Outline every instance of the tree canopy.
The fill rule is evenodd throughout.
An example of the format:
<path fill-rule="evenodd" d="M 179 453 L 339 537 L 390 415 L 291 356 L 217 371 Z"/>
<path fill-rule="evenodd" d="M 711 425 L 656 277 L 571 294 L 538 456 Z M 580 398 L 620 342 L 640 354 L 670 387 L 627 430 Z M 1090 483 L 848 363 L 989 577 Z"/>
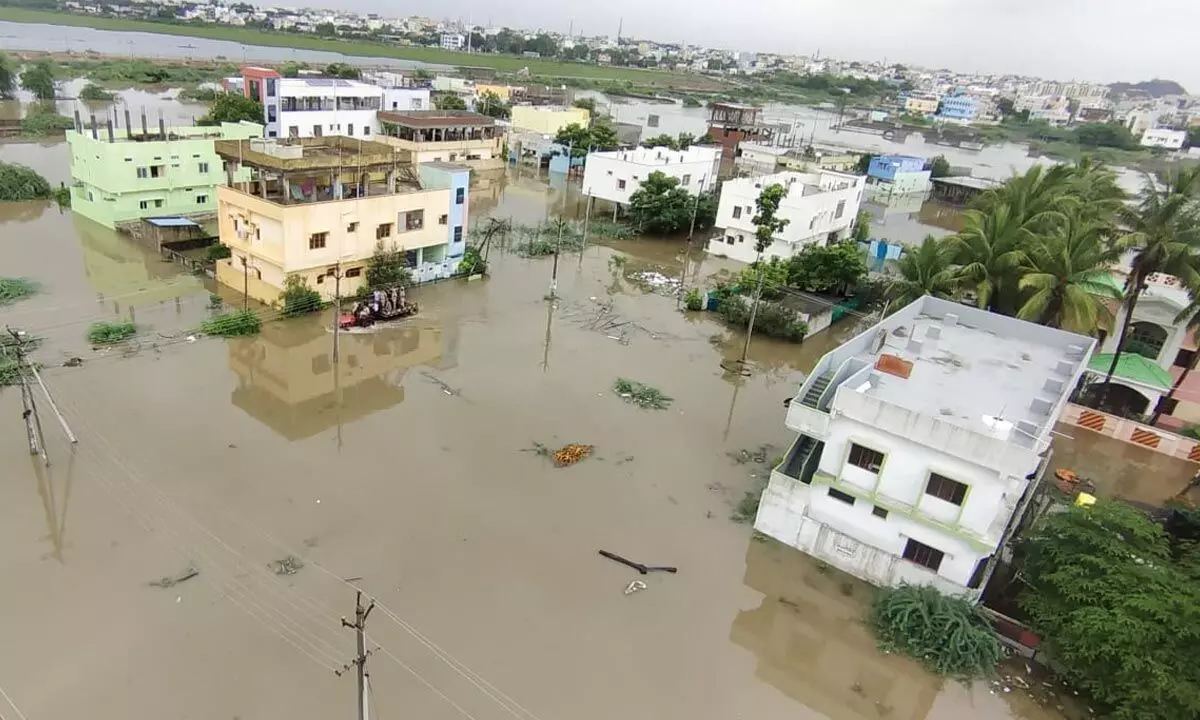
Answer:
<path fill-rule="evenodd" d="M 39 100 L 54 100 L 56 92 L 53 67 L 49 61 L 41 60 L 26 68 L 20 75 L 20 82 L 22 87 L 31 93 Z"/>
<path fill-rule="evenodd" d="M 655 171 L 648 176 L 630 196 L 630 213 L 634 220 L 646 231 L 657 234 L 671 234 L 686 231 L 691 227 L 692 216 L 695 212 L 697 230 L 710 227 L 715 220 L 716 200 L 711 194 L 693 195 L 681 186 L 677 178 Z"/>
<path fill-rule="evenodd" d="M 434 104 L 437 110 L 466 110 L 467 108 L 465 101 L 457 95 L 450 93 L 438 93 L 434 99 Z"/>
<path fill-rule="evenodd" d="M 5 53 L 0 53 L 0 99 L 7 99 L 12 98 L 16 88 L 16 73 L 11 59 Z"/>
<path fill-rule="evenodd" d="M 844 293 L 852 286 L 867 276 L 868 269 L 863 254 L 854 241 L 845 241 L 829 246 L 820 244 L 808 245 L 789 260 L 789 285 L 813 292 L 826 293 Z"/>
<path fill-rule="evenodd" d="M 1140 511 L 1119 501 L 1101 500 L 1089 508 L 1076 507 L 1048 516 L 1020 541 L 1022 572 L 1028 586 L 1019 599 L 1068 681 L 1086 692 L 1116 720 L 1139 720 L 1150 717 L 1177 720 L 1200 717 L 1200 664 L 1194 662 L 1195 647 L 1200 646 L 1200 579 L 1197 549 L 1193 543 L 1173 543 L 1164 530 Z"/>
<path fill-rule="evenodd" d="M 207 114 L 203 116 L 196 123 L 200 125 L 218 125 L 223 122 L 236 122 L 247 121 L 262 124 L 264 120 L 264 112 L 262 104 L 256 100 L 237 93 L 219 93 L 211 104 Z"/>
<path fill-rule="evenodd" d="M 614 127 L 608 122 L 600 119 L 593 122 L 590 126 L 584 126 L 577 123 L 570 124 L 560 129 L 555 137 L 555 143 L 572 146 L 572 157 L 585 157 L 590 150 L 602 151 L 616 149 L 620 144 Z"/>

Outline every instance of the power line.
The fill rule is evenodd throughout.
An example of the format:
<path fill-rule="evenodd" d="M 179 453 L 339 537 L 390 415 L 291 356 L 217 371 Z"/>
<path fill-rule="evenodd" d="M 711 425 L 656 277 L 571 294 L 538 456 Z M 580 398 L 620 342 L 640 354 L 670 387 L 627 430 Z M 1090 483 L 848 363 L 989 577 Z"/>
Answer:
<path fill-rule="evenodd" d="M 27 718 L 1 685 L 0 687 L 0 694 L 17 715 L 18 720 L 27 720 Z M 0 715 L 0 720 L 2 720 L 4 716 Z"/>

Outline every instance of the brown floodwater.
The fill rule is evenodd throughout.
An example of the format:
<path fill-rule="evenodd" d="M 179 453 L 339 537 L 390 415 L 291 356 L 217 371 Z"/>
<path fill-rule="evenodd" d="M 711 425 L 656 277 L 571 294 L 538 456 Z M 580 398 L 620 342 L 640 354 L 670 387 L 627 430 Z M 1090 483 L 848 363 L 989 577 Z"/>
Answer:
<path fill-rule="evenodd" d="M 868 590 L 729 520 L 733 507 L 790 441 L 781 404 L 820 355 L 853 329 L 844 323 L 797 346 L 754 338 L 750 377 L 730 376 L 720 365 L 741 353 L 741 337 L 705 315 L 690 315 L 633 277 L 645 267 L 680 273 L 686 246 L 678 241 L 635 240 L 560 257 L 557 298 L 546 302 L 553 261 L 495 251 L 490 279 L 420 288 L 420 316 L 391 326 L 339 335 L 335 360 L 329 315 L 270 323 L 258 338 L 187 340 L 208 310 L 210 287 L 100 227 L 42 203 L 1 206 L 3 273 L 36 278 L 43 293 L 0 311 L 0 321 L 47 338 L 34 355 L 80 443 L 69 447 L 42 404 L 51 467 L 28 455 L 15 390 L 0 390 L 0 568 L 7 591 L 0 594 L 0 684 L 29 720 L 87 717 L 314 718 L 354 713 L 354 678 L 334 675 L 354 656 L 354 638 L 339 622 L 353 613 L 354 585 L 381 602 L 368 621 L 372 699 L 378 713 L 427 718 L 743 718 L 1053 718 L 1019 693 L 940 683 L 905 659 L 881 655 L 860 621 Z M 535 223 L 549 202 L 572 203 L 574 192 L 528 178 L 500 177 L 471 206 L 477 221 L 487 213 Z M 90 321 L 132 317 L 139 326 L 138 341 L 123 350 L 92 350 L 83 338 Z M 667 411 L 641 410 L 610 390 L 618 376 L 649 383 L 674 399 Z M 572 442 L 595 445 L 590 458 L 558 469 L 538 450 Z M 680 571 L 643 576 L 597 555 L 599 548 Z M 694 252 L 686 276 L 698 280 L 727 268 Z M 268 566 L 291 555 L 304 559 L 296 573 L 278 575 Z M 200 575 L 172 587 L 150 585 L 190 568 Z M 85 359 L 82 367 L 61 367 L 73 355 Z M 624 595 L 633 579 L 648 587 Z"/>

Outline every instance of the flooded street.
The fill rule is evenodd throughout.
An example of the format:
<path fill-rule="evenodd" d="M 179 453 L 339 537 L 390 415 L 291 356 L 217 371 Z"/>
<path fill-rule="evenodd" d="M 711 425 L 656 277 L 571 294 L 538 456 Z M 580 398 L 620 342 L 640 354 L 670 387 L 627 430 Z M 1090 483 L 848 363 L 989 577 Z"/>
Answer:
<path fill-rule="evenodd" d="M 692 718 L 785 717 L 844 720 L 1054 719 L 1022 696 L 937 682 L 911 661 L 879 654 L 861 618 L 869 590 L 787 548 L 757 540 L 730 513 L 791 439 L 781 405 L 824 351 L 854 330 L 843 323 L 797 346 L 755 338 L 750 378 L 730 377 L 719 364 L 740 354 L 742 337 L 707 316 L 679 313 L 674 298 L 647 292 L 628 277 L 641 266 L 678 274 L 686 247 L 682 241 L 632 240 L 561 257 L 556 303 L 546 303 L 552 259 L 526 260 L 495 247 L 491 278 L 419 288 L 420 315 L 392 326 L 343 334 L 335 361 L 329 315 L 268 323 L 257 338 L 187 338 L 208 312 L 210 286 L 88 222 L 41 203 L 0 207 L 4 272 L 41 281 L 41 295 L 0 310 L 0 320 L 46 339 L 34 355 L 80 443 L 72 448 L 48 425 L 50 469 L 27 454 L 16 390 L 0 389 L 0 569 L 10 590 L 0 595 L 0 683 L 29 720 L 78 718 L 314 718 L 350 714 L 356 702 L 354 677 L 334 675 L 354 657 L 354 636 L 339 621 L 353 613 L 355 586 L 380 602 L 368 623 L 372 695 L 378 713 L 427 718 Z M 475 223 L 488 215 L 536 223 L 550 206 L 570 208 L 578 190 L 514 175 L 484 180 L 471 199 Z M 129 351 L 93 351 L 83 338 L 90 321 L 132 316 L 140 331 Z M 640 410 L 611 392 L 618 376 L 645 382 L 675 399 L 667 411 Z M 561 470 L 534 450 L 574 442 L 595 445 L 593 457 Z M 678 566 L 679 573 L 641 576 L 596 554 L 602 548 L 645 563 Z M 697 281 L 728 267 L 693 248 L 687 276 Z M 616 340 L 594 322 L 601 311 L 630 324 Z M 51 148 L 28 155 L 31 166 L 62 152 Z M 622 591 L 636 578 L 649 587 L 628 597 Z M 61 367 L 68 357 L 83 357 L 82 367 Z M 171 585 L 189 567 L 200 575 Z M 268 566 L 292 556 L 282 573 Z"/>

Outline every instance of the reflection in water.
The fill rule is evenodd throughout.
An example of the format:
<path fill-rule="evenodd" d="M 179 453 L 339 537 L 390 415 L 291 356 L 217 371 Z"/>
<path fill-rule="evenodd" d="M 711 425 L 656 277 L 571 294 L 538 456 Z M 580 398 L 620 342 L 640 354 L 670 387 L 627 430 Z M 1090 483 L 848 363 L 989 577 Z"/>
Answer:
<path fill-rule="evenodd" d="M 64 563 L 64 554 L 67 515 L 75 467 L 75 445 L 68 445 L 66 449 L 68 459 L 64 466 L 60 461 L 47 467 L 38 456 L 31 456 L 30 461 L 33 473 L 37 480 L 38 494 L 42 501 L 51 549 L 50 556 L 60 563 Z"/>
<path fill-rule="evenodd" d="M 75 213 L 72 220 L 81 247 L 85 275 L 90 286 L 96 290 L 98 303 L 105 304 L 111 300 L 113 313 L 120 314 L 120 307 L 139 307 L 176 299 L 204 290 L 203 284 L 197 277 L 183 272 L 180 266 L 165 261 L 137 245 L 126 236 Z"/>
<path fill-rule="evenodd" d="M 324 327 L 329 315 L 266 324 L 258 337 L 229 339 L 229 366 L 240 378 L 231 396 L 232 403 L 291 441 L 306 438 L 339 424 L 353 421 L 402 402 L 405 396 L 401 381 L 405 370 L 416 365 L 434 365 L 442 353 L 443 331 L 420 317 L 391 326 L 378 325 L 369 330 L 342 333 L 340 339 L 340 362 L 333 361 L 333 336 Z"/>
<path fill-rule="evenodd" d="M 552 326 L 553 318 L 557 303 L 553 300 L 546 300 L 547 310 L 542 367 L 543 372 L 548 371 L 549 363 L 549 357 L 551 344 Z"/>

